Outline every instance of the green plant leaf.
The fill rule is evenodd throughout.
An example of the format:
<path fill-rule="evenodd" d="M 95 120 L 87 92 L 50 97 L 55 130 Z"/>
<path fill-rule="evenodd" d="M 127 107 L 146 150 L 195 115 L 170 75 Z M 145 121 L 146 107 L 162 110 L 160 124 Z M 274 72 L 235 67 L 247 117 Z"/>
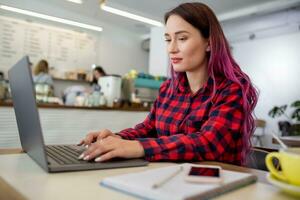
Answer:
<path fill-rule="evenodd" d="M 279 107 L 277 106 L 273 107 L 269 112 L 268 115 L 272 117 L 273 118 L 281 116 L 286 111 L 287 107 L 287 105 L 284 105 Z"/>
<path fill-rule="evenodd" d="M 294 102 L 291 104 L 291 108 L 292 107 L 300 108 L 300 100 L 298 100 Z"/>
<path fill-rule="evenodd" d="M 297 119 L 295 120 L 300 121 L 300 108 L 297 108 L 292 114 L 291 118 L 293 119 Z"/>

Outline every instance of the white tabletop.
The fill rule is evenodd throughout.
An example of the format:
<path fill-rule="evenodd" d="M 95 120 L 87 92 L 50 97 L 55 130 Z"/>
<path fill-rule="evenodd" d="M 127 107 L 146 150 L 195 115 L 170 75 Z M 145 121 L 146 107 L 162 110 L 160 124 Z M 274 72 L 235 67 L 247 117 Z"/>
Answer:
<path fill-rule="evenodd" d="M 4 180 L 27 198 L 31 200 L 79 200 L 86 199 L 93 200 L 106 199 L 110 200 L 136 199 L 135 197 L 98 185 L 102 179 L 106 177 L 145 170 L 147 169 L 174 165 L 174 163 L 166 163 L 162 162 L 158 163 L 151 163 L 145 167 L 121 168 L 116 169 L 100 170 L 73 172 L 48 174 L 34 162 L 25 154 L 11 154 L 9 155 L 0 155 L 0 175 Z M 218 197 L 217 199 L 224 200 L 241 199 L 245 200 L 250 199 L 257 199 L 280 200 L 290 199 L 290 197 L 286 196 L 276 188 L 270 185 L 261 183 L 256 183 L 223 195 Z"/>

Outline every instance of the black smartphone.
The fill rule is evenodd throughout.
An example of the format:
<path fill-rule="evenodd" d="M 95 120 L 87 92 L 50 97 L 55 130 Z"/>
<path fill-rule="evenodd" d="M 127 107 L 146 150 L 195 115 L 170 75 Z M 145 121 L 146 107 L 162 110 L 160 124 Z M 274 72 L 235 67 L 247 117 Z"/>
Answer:
<path fill-rule="evenodd" d="M 215 183 L 222 182 L 221 170 L 222 170 L 220 166 L 208 165 L 193 165 L 195 166 L 191 166 L 191 167 L 186 175 L 185 180 L 189 182 L 200 182 Z"/>

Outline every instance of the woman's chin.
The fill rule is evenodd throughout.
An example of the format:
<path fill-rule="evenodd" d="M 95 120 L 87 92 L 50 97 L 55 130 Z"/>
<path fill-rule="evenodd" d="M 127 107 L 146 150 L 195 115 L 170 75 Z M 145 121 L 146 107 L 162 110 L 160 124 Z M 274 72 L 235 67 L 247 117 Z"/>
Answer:
<path fill-rule="evenodd" d="M 173 65 L 173 70 L 176 72 L 184 72 L 187 70 L 183 67 L 181 67 L 177 66 L 177 67 Z"/>

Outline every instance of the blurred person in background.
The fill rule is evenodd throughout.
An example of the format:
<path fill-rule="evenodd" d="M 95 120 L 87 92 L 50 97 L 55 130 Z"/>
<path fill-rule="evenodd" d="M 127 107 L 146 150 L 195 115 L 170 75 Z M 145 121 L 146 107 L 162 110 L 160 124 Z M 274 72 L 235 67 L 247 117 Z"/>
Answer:
<path fill-rule="evenodd" d="M 107 75 L 103 68 L 100 66 L 96 66 L 93 70 L 93 75 L 91 83 L 90 82 L 92 89 L 92 91 L 100 91 L 101 88 L 100 87 L 98 83 L 100 77 L 106 76 Z"/>
<path fill-rule="evenodd" d="M 34 69 L 34 75 L 33 80 L 35 84 L 46 84 L 52 87 L 53 89 L 53 80 L 50 74 L 49 73 L 49 69 L 48 62 L 45 60 L 40 60 L 37 64 Z"/>

